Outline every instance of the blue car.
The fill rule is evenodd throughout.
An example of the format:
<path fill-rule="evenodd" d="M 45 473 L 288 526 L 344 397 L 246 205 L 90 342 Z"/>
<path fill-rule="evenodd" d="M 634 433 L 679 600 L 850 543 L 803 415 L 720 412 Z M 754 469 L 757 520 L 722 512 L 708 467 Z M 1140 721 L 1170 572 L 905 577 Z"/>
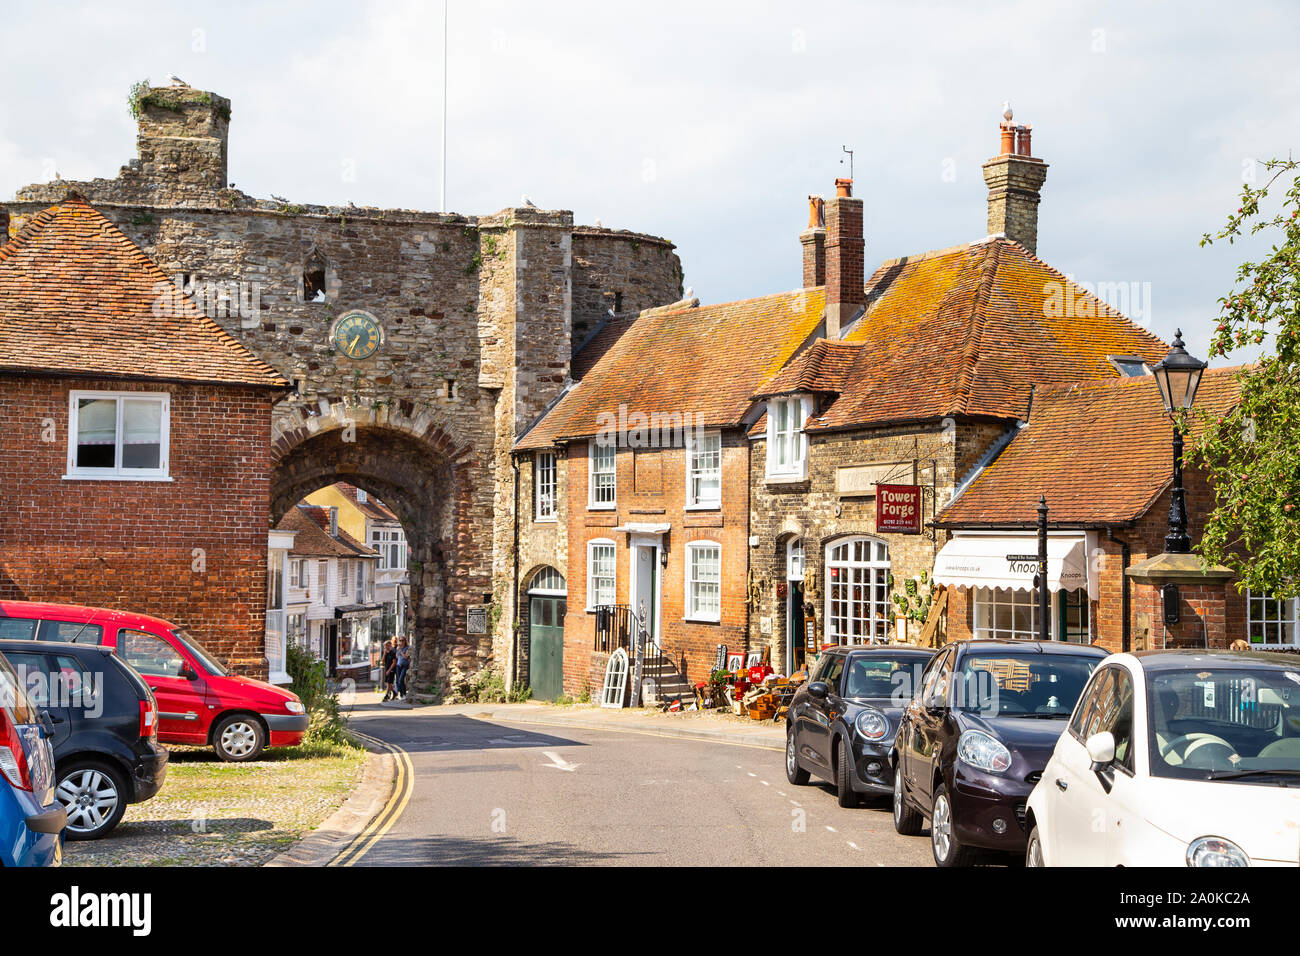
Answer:
<path fill-rule="evenodd" d="M 0 654 L 0 867 L 39 866 L 58 866 L 62 859 L 66 811 L 55 795 L 54 757 L 45 717 L 32 705 L 15 671 L 4 656 Z"/>

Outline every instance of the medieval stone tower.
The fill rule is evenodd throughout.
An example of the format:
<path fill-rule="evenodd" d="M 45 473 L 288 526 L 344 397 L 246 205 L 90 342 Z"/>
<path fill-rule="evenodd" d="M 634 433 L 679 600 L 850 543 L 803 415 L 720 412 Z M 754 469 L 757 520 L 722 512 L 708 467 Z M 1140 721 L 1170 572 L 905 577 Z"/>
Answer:
<path fill-rule="evenodd" d="M 275 520 L 305 495 L 338 479 L 349 481 L 384 500 L 402 519 L 412 550 L 411 574 L 418 688 L 492 664 L 503 668 L 510 641 L 513 589 L 504 585 L 510 565 L 514 495 L 510 448 L 515 438 L 565 386 L 573 351 L 613 308 L 624 314 L 674 302 L 681 297 L 682 271 L 672 243 L 656 236 L 574 225 L 572 212 L 511 207 L 486 216 L 314 205 L 254 198 L 230 185 L 227 164 L 231 101 L 217 95 L 181 86 L 138 90 L 132 104 L 139 118 L 138 155 L 113 178 L 26 186 L 0 215 L 12 235 L 32 215 L 75 190 L 111 219 L 218 320 L 298 387 L 275 408 L 272 513 Z M 376 348 L 348 354 L 333 334 L 336 322 L 360 312 L 378 329 Z M 489 634 L 469 634 L 468 610 L 488 604 Z"/>

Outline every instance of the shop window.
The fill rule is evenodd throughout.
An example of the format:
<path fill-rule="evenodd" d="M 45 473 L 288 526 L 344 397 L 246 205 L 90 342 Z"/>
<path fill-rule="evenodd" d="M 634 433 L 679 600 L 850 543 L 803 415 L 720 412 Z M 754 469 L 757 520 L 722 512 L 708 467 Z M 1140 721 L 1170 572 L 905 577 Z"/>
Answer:
<path fill-rule="evenodd" d="M 887 640 L 890 622 L 889 575 L 890 563 L 887 543 L 876 539 L 860 537 L 833 543 L 826 550 L 826 625 L 828 638 L 836 644 L 860 644 Z"/>
<path fill-rule="evenodd" d="M 1247 594 L 1249 642 L 1254 645 L 1284 647 L 1297 645 L 1297 610 L 1299 602 L 1294 598 L 1274 598 L 1260 595 L 1248 590 Z"/>
<path fill-rule="evenodd" d="M 1090 603 L 1088 592 L 1084 589 L 1058 591 L 1056 598 L 1056 617 L 1059 629 L 1056 637 L 1063 641 L 1086 644 L 1092 641 L 1090 625 Z"/>
<path fill-rule="evenodd" d="M 1032 591 L 1003 588 L 978 588 L 975 594 L 974 609 L 975 617 L 974 636 L 978 638 L 1033 640 L 1040 638 L 1038 626 L 1038 594 Z"/>

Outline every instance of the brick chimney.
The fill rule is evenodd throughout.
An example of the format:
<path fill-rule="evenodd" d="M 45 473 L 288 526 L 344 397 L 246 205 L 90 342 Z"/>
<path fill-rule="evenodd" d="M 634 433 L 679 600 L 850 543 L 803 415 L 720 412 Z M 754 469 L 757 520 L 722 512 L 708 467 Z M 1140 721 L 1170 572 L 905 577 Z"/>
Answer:
<path fill-rule="evenodd" d="M 809 195 L 809 225 L 800 235 L 803 252 L 803 288 L 810 288 L 824 286 L 826 279 L 826 248 L 825 205 L 822 196 Z"/>
<path fill-rule="evenodd" d="M 1000 127 L 1000 154 L 983 164 L 983 174 L 989 189 L 987 231 L 989 235 L 1003 235 L 1018 242 L 1030 252 L 1036 254 L 1040 190 L 1046 178 L 1048 165 L 1031 155 L 1031 126 L 1013 124 L 1009 106 Z"/>
<path fill-rule="evenodd" d="M 826 338 L 836 340 L 865 302 L 865 254 L 863 201 L 852 196 L 852 179 L 839 178 L 835 181 L 836 197 L 825 204 L 826 254 L 826 295 L 825 314 Z"/>
<path fill-rule="evenodd" d="M 0 207 L 0 247 L 8 243 L 9 237 L 8 233 L 10 220 L 10 215 L 7 209 Z"/>

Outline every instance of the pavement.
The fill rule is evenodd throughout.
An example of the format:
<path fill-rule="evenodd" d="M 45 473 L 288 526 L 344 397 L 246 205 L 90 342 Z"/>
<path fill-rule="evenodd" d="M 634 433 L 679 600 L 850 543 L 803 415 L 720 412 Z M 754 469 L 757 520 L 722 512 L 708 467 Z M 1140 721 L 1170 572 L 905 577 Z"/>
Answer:
<path fill-rule="evenodd" d="M 713 714 L 679 714 L 526 704 L 425 706 L 403 711 L 380 703 L 377 695 L 359 694 L 349 713 L 351 727 L 390 746 L 398 763 L 399 783 L 376 819 L 363 828 L 332 865 L 381 866 L 438 865 L 560 865 L 751 866 L 803 865 L 932 866 L 928 838 L 903 837 L 894 832 L 887 800 L 847 809 L 838 807 L 830 784 L 789 785 L 783 769 L 783 725 L 764 725 Z"/>

